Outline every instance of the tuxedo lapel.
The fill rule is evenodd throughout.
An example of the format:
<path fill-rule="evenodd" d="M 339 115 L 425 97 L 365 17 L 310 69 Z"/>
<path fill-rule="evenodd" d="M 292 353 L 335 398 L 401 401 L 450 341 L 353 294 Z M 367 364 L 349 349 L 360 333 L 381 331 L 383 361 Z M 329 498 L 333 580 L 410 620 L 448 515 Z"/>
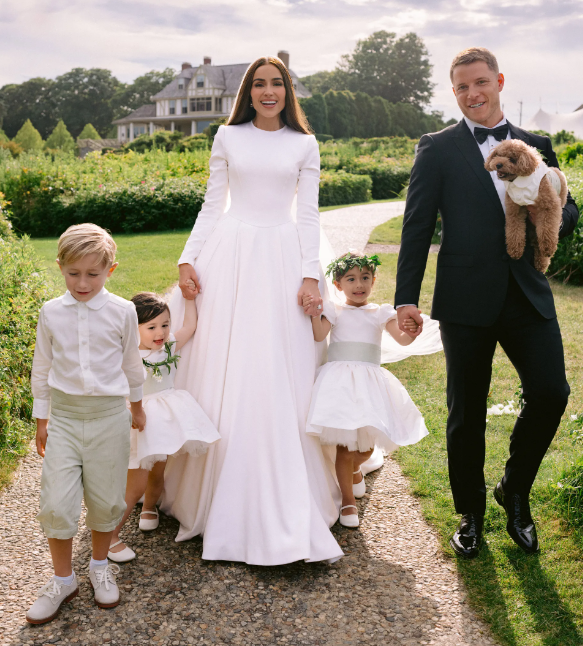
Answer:
<path fill-rule="evenodd" d="M 503 210 L 498 193 L 493 182 L 490 173 L 484 168 L 484 159 L 476 141 L 472 133 L 463 119 L 454 130 L 454 140 L 457 146 L 469 165 L 475 173 L 493 202 L 503 215 Z"/>
<path fill-rule="evenodd" d="M 515 126 L 508 122 L 509 129 L 510 133 L 512 139 L 519 139 L 523 141 L 528 145 L 531 145 L 529 136 L 527 132 Z"/>

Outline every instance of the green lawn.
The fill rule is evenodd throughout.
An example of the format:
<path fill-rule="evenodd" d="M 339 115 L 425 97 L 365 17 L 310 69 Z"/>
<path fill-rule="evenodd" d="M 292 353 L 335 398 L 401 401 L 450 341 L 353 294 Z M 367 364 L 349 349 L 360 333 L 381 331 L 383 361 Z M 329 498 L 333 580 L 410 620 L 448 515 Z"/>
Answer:
<path fill-rule="evenodd" d="M 163 294 L 177 280 L 178 276 L 176 264 L 191 230 L 175 232 L 143 234 L 118 234 L 114 236 L 118 249 L 117 258 L 119 265 L 107 284 L 107 289 L 129 300 L 138 291 L 152 291 Z M 32 243 L 36 251 L 45 261 L 47 270 L 57 281 L 61 279 L 60 271 L 55 261 L 58 241 L 55 237 L 44 239 L 33 239 Z"/>
<path fill-rule="evenodd" d="M 482 617 L 491 625 L 493 633 L 500 642 L 512 646 L 581 646 L 583 642 L 583 539 L 568 527 L 559 510 L 552 485 L 560 479 L 565 469 L 574 463 L 581 452 L 568 432 L 576 426 L 569 416 L 583 411 L 583 288 L 552 283 L 564 339 L 568 376 L 572 391 L 570 402 L 559 431 L 540 470 L 531 498 L 533 514 L 537 523 L 542 550 L 539 556 L 527 556 L 511 541 L 505 530 L 506 516 L 489 494 L 485 526 L 485 545 L 479 558 L 472 562 L 456 559 L 447 543 L 459 520 L 454 510 L 448 479 L 445 428 L 447 414 L 445 393 L 446 373 L 443 353 L 422 357 L 414 357 L 387 367 L 403 382 L 424 415 L 430 435 L 417 445 L 399 450 L 395 456 L 410 481 L 412 492 L 419 498 L 426 518 L 439 532 L 443 549 L 455 562 L 468 588 L 471 602 Z M 490 492 L 503 473 L 514 418 L 510 416 L 490 417 L 487 435 L 486 479 Z M 514 369 L 501 351 L 497 351 L 494 363 L 491 396 L 492 404 L 514 399 L 519 381 Z M 397 255 L 381 255 L 383 262 L 376 285 L 375 298 L 378 302 L 393 302 Z M 437 257 L 431 255 L 429 259 L 420 308 L 429 313 Z"/>
<path fill-rule="evenodd" d="M 399 216 L 389 220 L 375 228 L 371 233 L 369 240 L 369 243 L 388 245 L 396 245 L 401 243 L 401 238 L 403 222 L 403 216 Z M 432 239 L 432 244 L 440 244 L 440 238 L 438 235 L 434 235 Z"/>

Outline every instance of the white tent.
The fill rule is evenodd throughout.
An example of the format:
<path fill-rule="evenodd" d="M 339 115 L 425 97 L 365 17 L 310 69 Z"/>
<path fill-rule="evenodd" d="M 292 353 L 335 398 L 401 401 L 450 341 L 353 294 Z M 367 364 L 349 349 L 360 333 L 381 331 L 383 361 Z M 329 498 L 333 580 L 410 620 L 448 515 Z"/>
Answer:
<path fill-rule="evenodd" d="M 551 134 L 555 134 L 562 130 L 569 132 L 573 132 L 577 138 L 583 139 L 583 110 L 578 110 L 574 112 L 566 114 L 551 114 L 540 109 L 524 126 L 526 130 L 543 130 Z"/>

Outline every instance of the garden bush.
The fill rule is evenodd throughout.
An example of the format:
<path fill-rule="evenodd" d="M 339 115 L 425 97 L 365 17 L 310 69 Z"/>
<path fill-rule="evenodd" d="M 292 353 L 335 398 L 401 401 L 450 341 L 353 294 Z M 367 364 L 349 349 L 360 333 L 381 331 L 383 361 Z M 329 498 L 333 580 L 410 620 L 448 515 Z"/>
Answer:
<path fill-rule="evenodd" d="M 388 159 L 382 160 L 378 160 L 368 156 L 363 156 L 352 160 L 343 167 L 348 173 L 355 174 L 368 175 L 372 181 L 372 195 L 373 199 L 388 199 L 397 197 L 409 181 L 411 170 L 411 165 L 399 161 Z"/>
<path fill-rule="evenodd" d="M 548 272 L 549 277 L 553 277 L 566 283 L 577 284 L 583 284 L 583 217 L 580 218 L 573 234 L 560 240 L 555 254 L 551 262 Z M 583 213 L 583 156 L 577 166 L 564 168 L 569 189 L 578 206 L 580 212 Z"/>
<path fill-rule="evenodd" d="M 583 530 L 583 458 L 580 458 L 577 463 L 570 467 L 556 485 L 556 500 L 561 511 L 569 524 L 573 527 L 579 530 Z"/>
<path fill-rule="evenodd" d="M 18 239 L 11 233 L 6 214 L 7 203 L 0 192 L 0 337 L 2 341 L 0 345 L 0 464 L 3 465 L 26 453 L 27 445 L 34 432 L 31 422 L 32 397 L 29 379 L 34 349 L 36 324 L 39 310 L 43 303 L 54 295 L 52 287 L 41 269 L 41 264 L 27 239 Z"/>
<path fill-rule="evenodd" d="M 370 201 L 371 197 L 372 179 L 366 175 L 356 175 L 347 173 L 343 171 L 326 171 L 321 174 L 319 201 L 320 206 L 329 206 L 359 203 Z"/>

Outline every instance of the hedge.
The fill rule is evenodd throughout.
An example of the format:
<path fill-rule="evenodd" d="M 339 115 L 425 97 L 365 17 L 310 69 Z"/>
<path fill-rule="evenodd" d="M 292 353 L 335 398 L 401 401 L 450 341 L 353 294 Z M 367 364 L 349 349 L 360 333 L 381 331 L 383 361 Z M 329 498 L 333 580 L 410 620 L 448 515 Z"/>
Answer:
<path fill-rule="evenodd" d="M 367 156 L 354 158 L 345 165 L 345 170 L 349 173 L 361 175 L 368 175 L 372 180 L 372 199 L 389 199 L 397 197 L 409 181 L 411 170 L 411 165 L 394 160 L 388 159 L 380 161 Z"/>
<path fill-rule="evenodd" d="M 369 176 L 350 174 L 343 171 L 324 171 L 321 175 L 319 198 L 319 202 L 320 206 L 329 206 L 359 203 L 370 201 L 371 197 L 372 180 Z"/>
<path fill-rule="evenodd" d="M 0 465 L 26 453 L 27 445 L 34 432 L 31 422 L 32 400 L 29 377 L 34 349 L 36 324 L 39 310 L 43 302 L 54 296 L 53 290 L 41 268 L 41 264 L 27 239 L 19 239 L 11 234 L 9 224 L 2 211 L 7 205 L 0 192 L 0 337 L 2 341 L 0 345 Z"/>
<path fill-rule="evenodd" d="M 6 194 L 12 203 L 12 222 L 15 229 L 35 237 L 58 236 L 71 225 L 89 221 L 99 225 L 113 232 L 136 232 L 191 228 L 202 206 L 206 189 L 206 175 L 147 181 L 143 180 L 139 183 L 119 181 L 78 190 L 74 188 L 55 190 L 43 174 L 28 172 L 8 179 L 5 185 Z"/>

